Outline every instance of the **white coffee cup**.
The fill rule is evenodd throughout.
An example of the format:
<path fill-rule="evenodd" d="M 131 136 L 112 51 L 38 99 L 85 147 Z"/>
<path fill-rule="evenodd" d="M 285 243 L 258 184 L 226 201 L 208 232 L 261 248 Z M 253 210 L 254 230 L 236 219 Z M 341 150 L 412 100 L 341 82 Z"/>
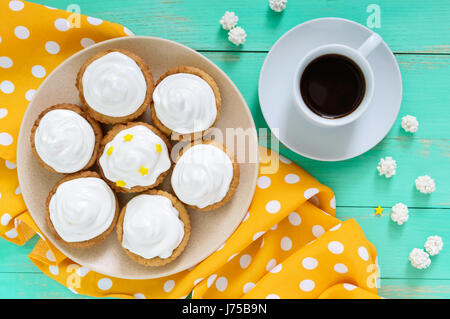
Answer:
<path fill-rule="evenodd" d="M 359 48 L 355 49 L 346 45 L 336 44 L 330 44 L 321 46 L 310 51 L 300 62 L 297 67 L 294 77 L 292 90 L 295 104 L 300 112 L 309 120 L 313 123 L 325 127 L 334 127 L 346 125 L 358 119 L 366 110 L 371 101 L 374 90 L 374 78 L 372 69 L 366 58 L 382 41 L 382 38 L 374 32 Z M 350 59 L 359 67 L 363 74 L 365 81 L 365 92 L 362 100 L 358 107 L 351 113 L 342 117 L 336 118 L 324 118 L 313 112 L 305 103 L 301 95 L 300 88 L 300 81 L 305 68 L 314 60 L 319 57 L 328 54 L 336 54 L 344 56 Z"/>

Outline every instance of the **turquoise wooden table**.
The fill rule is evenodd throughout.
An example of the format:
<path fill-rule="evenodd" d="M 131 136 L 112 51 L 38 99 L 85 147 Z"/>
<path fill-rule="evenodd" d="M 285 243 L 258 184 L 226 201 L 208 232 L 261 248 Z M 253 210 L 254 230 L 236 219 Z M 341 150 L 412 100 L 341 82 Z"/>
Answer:
<path fill-rule="evenodd" d="M 335 190 L 337 201 L 337 216 L 342 219 L 355 218 L 362 227 L 368 239 L 377 246 L 381 271 L 381 287 L 378 293 L 387 298 L 450 298 L 450 93 L 450 2 L 446 0 L 423 1 L 419 0 L 378 0 L 375 7 L 370 0 L 289 0 L 286 11 L 279 15 L 269 9 L 267 0 L 137 0 L 131 1 L 109 0 L 77 0 L 81 13 L 125 25 L 137 35 L 150 35 L 175 40 L 199 51 L 218 65 L 230 76 L 244 96 L 251 110 L 257 127 L 267 127 L 260 110 L 257 93 L 259 71 L 266 54 L 277 38 L 295 25 L 314 18 L 331 16 L 351 19 L 360 23 L 371 26 L 382 36 L 394 52 L 401 69 L 404 91 L 399 117 L 387 137 L 372 150 L 356 158 L 341 162 L 329 163 L 308 160 L 281 146 L 281 153 L 301 165 L 321 182 Z M 37 298 L 80 298 L 39 272 L 27 257 L 36 240 L 35 238 L 24 247 L 18 247 L 5 241 L 0 241 L 0 297 Z M 427 270 L 421 271 L 409 266 L 408 253 L 415 247 L 422 248 L 428 235 L 442 235 L 445 245 L 440 255 L 432 258 L 432 264 Z M 226 32 L 222 30 L 218 21 L 226 10 L 235 11 L 239 18 L 239 24 L 248 32 L 247 44 L 237 47 L 227 41 Z M 397 174 L 391 179 L 377 176 L 376 167 L 380 157 L 391 156 L 398 162 Z M 410 208 L 410 220 L 401 227 L 392 222 L 389 215 L 390 208 L 398 202 L 405 202 Z M 415 177 L 428 173 L 436 180 L 437 190 L 428 196 L 419 193 L 414 186 Z M 407 114 L 416 115 L 420 124 L 418 132 L 413 135 L 404 132 L 400 126 L 400 118 Z M 65 10 L 74 0 L 38 0 L 37 2 Z M 380 9 L 380 27 L 370 24 L 373 7 Z M 382 216 L 376 216 L 373 208 L 380 205 L 385 209 Z M 264 141 L 268 136 L 260 136 Z"/>

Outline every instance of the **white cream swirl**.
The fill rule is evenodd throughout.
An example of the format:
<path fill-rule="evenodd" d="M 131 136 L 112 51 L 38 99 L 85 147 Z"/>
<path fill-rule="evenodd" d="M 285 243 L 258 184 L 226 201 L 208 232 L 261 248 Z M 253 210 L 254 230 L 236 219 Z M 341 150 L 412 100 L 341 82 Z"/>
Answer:
<path fill-rule="evenodd" d="M 153 195 L 143 194 L 135 197 L 127 203 L 123 226 L 123 238 L 122 243 L 123 247 L 136 254 L 148 259 L 156 257 L 167 258 L 171 256 L 173 252 L 180 244 L 184 236 L 184 224 L 179 218 L 179 213 L 168 198 L 160 195 Z"/>
<path fill-rule="evenodd" d="M 113 117 L 121 117 L 135 113 L 145 100 L 147 87 L 146 81 L 142 71 L 135 61 L 125 54 L 118 52 L 111 52 L 95 60 L 86 67 L 82 77 L 83 94 L 86 101 L 89 106 L 96 111 L 102 114 Z"/>
<path fill-rule="evenodd" d="M 79 242 L 89 240 L 94 238 L 105 232 L 111 225 L 114 219 L 116 210 L 116 202 L 114 194 L 110 188 L 102 179 L 94 177 L 85 177 L 67 181 L 59 185 L 55 193 L 51 198 L 49 206 L 50 219 L 56 231 L 63 240 L 67 242 Z"/>
<path fill-rule="evenodd" d="M 110 142 L 106 144 L 102 155 L 99 160 L 100 165 L 106 178 L 115 183 L 117 186 L 129 189 L 135 186 L 148 186 L 155 183 L 160 174 L 168 170 L 171 165 L 167 146 L 161 138 L 144 125 L 137 125 L 130 128 L 120 131 Z"/>
<path fill-rule="evenodd" d="M 226 153 L 222 150 L 212 145 L 204 144 L 200 144 L 191 147 L 179 158 L 174 168 L 171 179 L 171 184 L 174 191 L 178 198 L 184 203 L 202 208 L 221 201 L 228 192 L 233 176 L 233 167 L 232 162 Z"/>
<path fill-rule="evenodd" d="M 92 157 L 95 145 L 95 134 L 93 129 L 87 120 L 77 113 L 73 111 L 65 109 L 56 109 L 46 113 L 41 119 L 35 133 L 34 142 L 36 151 L 42 161 L 60 173 L 72 173 L 80 170 L 86 166 Z"/>
<path fill-rule="evenodd" d="M 203 131 L 212 126 L 217 116 L 217 110 L 214 92 L 208 83 L 200 77 L 192 74 L 182 73 L 176 73 L 165 78 L 158 84 L 153 93 L 153 98 L 156 115 L 161 122 L 168 128 L 178 133 L 186 134 Z"/>

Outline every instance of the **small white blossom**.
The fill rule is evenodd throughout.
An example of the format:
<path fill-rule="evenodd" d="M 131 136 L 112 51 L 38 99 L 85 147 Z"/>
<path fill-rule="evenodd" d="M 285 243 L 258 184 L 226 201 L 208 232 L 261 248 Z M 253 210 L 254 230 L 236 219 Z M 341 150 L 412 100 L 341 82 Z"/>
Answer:
<path fill-rule="evenodd" d="M 422 249 L 414 248 L 411 252 L 409 256 L 409 262 L 410 260 L 412 266 L 418 269 L 425 269 L 430 266 L 431 262 L 431 261 L 427 252 L 426 252 Z"/>
<path fill-rule="evenodd" d="M 378 164 L 377 169 L 379 171 L 379 175 L 385 175 L 387 179 L 396 174 L 396 170 L 397 166 L 396 161 L 391 158 L 393 157 L 384 157 L 386 158 L 381 158 Z"/>
<path fill-rule="evenodd" d="M 238 21 L 238 17 L 234 12 L 226 11 L 224 15 L 220 20 L 219 22 L 220 22 L 224 30 L 229 30 L 233 29 L 236 25 Z"/>
<path fill-rule="evenodd" d="M 415 181 L 416 186 L 417 190 L 421 192 L 421 193 L 428 194 L 434 192 L 436 188 L 434 180 L 430 176 L 426 175 L 422 176 L 419 176 Z"/>
<path fill-rule="evenodd" d="M 408 221 L 409 215 L 409 211 L 407 205 L 406 205 L 402 203 L 398 203 L 392 207 L 391 219 L 399 225 L 401 225 L 407 221 Z"/>
<path fill-rule="evenodd" d="M 281 12 L 286 8 L 287 0 L 269 0 L 269 5 L 272 10 L 277 12 Z"/>
<path fill-rule="evenodd" d="M 434 236 L 429 236 L 426 241 L 425 244 L 425 248 L 428 253 L 432 256 L 439 254 L 443 247 L 443 241 L 441 237 L 436 235 Z"/>
<path fill-rule="evenodd" d="M 228 36 L 228 40 L 237 46 L 245 43 L 246 39 L 246 33 L 244 29 L 240 27 L 236 27 L 229 31 Z"/>
<path fill-rule="evenodd" d="M 418 126 L 419 124 L 415 116 L 407 115 L 401 119 L 401 127 L 407 132 L 415 133 L 418 129 Z"/>

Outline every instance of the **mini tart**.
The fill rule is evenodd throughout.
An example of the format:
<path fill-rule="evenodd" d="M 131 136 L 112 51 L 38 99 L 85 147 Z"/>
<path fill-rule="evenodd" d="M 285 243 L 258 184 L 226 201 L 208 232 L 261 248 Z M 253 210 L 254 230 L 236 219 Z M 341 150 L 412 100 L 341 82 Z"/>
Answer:
<path fill-rule="evenodd" d="M 141 192 L 158 186 L 164 179 L 170 170 L 171 164 L 170 155 L 171 149 L 171 145 L 167 137 L 154 127 L 144 122 L 132 122 L 125 124 L 117 124 L 106 134 L 101 143 L 98 159 L 99 172 L 105 180 L 115 191 L 128 193 Z M 145 182 L 154 177 L 153 172 L 157 171 L 162 170 L 152 183 L 147 185 L 141 185 Z M 148 164 L 156 156 L 156 163 L 151 168 Z M 138 126 L 140 132 L 134 132 Z M 149 134 L 153 140 L 149 141 Z M 154 148 L 149 146 L 153 144 Z M 135 182 L 139 179 L 139 183 Z"/>
<path fill-rule="evenodd" d="M 219 87 L 211 76 L 202 70 L 191 66 L 178 66 L 169 70 L 159 78 L 155 85 L 155 90 L 153 94 L 154 97 L 151 104 L 151 114 L 154 125 L 173 140 L 179 140 L 192 141 L 196 139 L 200 139 L 208 133 L 217 121 L 221 110 L 221 104 L 222 102 Z M 197 76 L 206 82 L 213 91 L 216 109 L 216 115 L 213 121 L 209 127 L 201 131 L 190 133 L 177 132 L 164 125 L 158 117 L 155 106 L 155 96 L 160 93 L 158 86 L 163 80 L 172 75 L 176 75 L 177 74 L 187 74 Z M 177 88 L 173 88 L 167 92 L 167 94 L 175 92 Z M 180 110 L 175 110 L 176 114 L 180 112 Z M 183 107 L 185 107 L 187 103 L 183 103 Z"/>
<path fill-rule="evenodd" d="M 212 140 L 204 141 L 195 141 L 183 148 L 180 152 L 176 159 L 171 178 L 171 186 L 177 198 L 187 206 L 200 211 L 209 211 L 218 208 L 230 200 L 233 196 L 239 184 L 240 171 L 239 166 L 235 157 L 225 146 Z M 216 147 L 225 154 L 223 165 L 217 165 L 206 160 L 206 156 L 202 155 L 194 159 L 194 164 L 200 165 L 195 167 L 192 161 L 181 164 L 183 160 L 183 156 L 187 154 L 191 148 L 204 145 Z M 191 198 L 186 198 L 186 192 L 191 193 L 195 196 L 202 186 L 201 193 L 205 196 L 211 197 L 216 195 L 219 198 L 203 207 L 199 207 L 199 204 L 193 204 Z M 220 179 L 221 177 L 225 182 L 229 181 L 228 190 L 226 187 L 217 189 L 214 182 Z M 200 180 L 198 176 L 204 176 L 205 179 Z M 183 184 L 190 181 L 193 183 L 187 185 Z M 195 160 L 204 160 L 200 164 Z M 204 189 L 209 186 L 213 187 L 210 189 Z M 231 164 L 226 163 L 229 158 Z M 199 171 L 192 171 L 196 169 Z"/>
<path fill-rule="evenodd" d="M 119 49 L 112 49 L 97 54 L 88 59 L 81 67 L 78 73 L 75 85 L 79 92 L 80 99 L 87 108 L 87 112 L 94 118 L 103 123 L 109 124 L 124 123 L 135 119 L 144 113 L 152 100 L 152 95 L 154 88 L 153 76 L 148 66 L 143 59 L 131 52 Z M 130 108 L 129 112 L 125 112 L 124 108 Z M 114 95 L 114 100 L 110 98 Z M 107 82 L 108 86 L 103 85 Z"/>
<path fill-rule="evenodd" d="M 184 237 L 168 258 L 155 257 L 147 259 L 142 256 L 132 252 L 123 246 L 124 232 L 124 221 L 128 204 L 121 209 L 120 216 L 118 221 L 116 230 L 119 242 L 124 250 L 131 259 L 140 264 L 147 266 L 161 266 L 169 263 L 176 259 L 184 250 L 189 240 L 191 230 L 189 214 L 182 203 L 174 196 L 162 190 L 149 190 L 145 192 L 135 197 L 135 198 L 141 195 L 157 195 L 167 197 L 171 202 L 173 207 L 177 210 L 179 214 L 178 218 L 184 223 Z"/>
<path fill-rule="evenodd" d="M 103 134 L 100 125 L 77 105 L 67 103 L 63 103 L 52 106 L 46 109 L 38 116 L 31 130 L 30 140 L 32 151 L 38 161 L 42 166 L 50 171 L 57 173 L 73 173 L 87 169 L 96 162 Z M 38 141 L 39 145 L 36 145 L 36 137 L 39 125 L 45 123 L 45 128 L 41 128 L 48 136 L 53 145 L 41 139 Z M 68 112 L 52 112 L 52 117 L 48 117 L 43 121 L 44 116 L 53 111 L 64 110 Z M 47 154 L 43 151 L 38 151 L 38 148 L 47 149 Z M 70 163 L 61 163 L 61 161 L 73 161 Z M 85 166 L 80 166 L 80 162 L 85 162 Z M 77 115 L 69 113 L 73 111 Z M 92 132 L 88 127 L 92 127 Z M 48 157 L 46 160 L 42 157 Z M 63 149 L 60 145 L 64 145 Z"/>
<path fill-rule="evenodd" d="M 46 202 L 46 222 L 52 234 L 60 241 L 71 247 L 78 248 L 84 248 L 91 247 L 100 243 L 112 232 L 117 222 L 119 214 L 119 203 L 115 194 L 96 172 L 87 171 L 68 175 L 57 182 L 49 193 Z M 94 227 L 100 233 L 94 237 L 84 240 L 73 240 L 67 241 L 68 237 L 80 236 L 79 231 L 75 233 L 70 231 L 69 227 L 75 227 L 73 221 L 61 219 L 63 217 L 67 217 L 67 212 L 63 213 L 58 207 L 72 208 L 76 208 L 76 204 L 80 204 L 84 207 L 97 208 L 97 210 L 86 213 L 98 213 L 94 216 L 90 215 L 82 216 L 81 213 L 86 212 L 80 209 L 72 211 L 71 217 L 84 217 L 86 220 L 78 220 L 80 229 L 92 232 Z M 80 183 L 85 184 L 88 191 L 83 192 L 83 187 Z M 52 202 L 53 196 L 56 196 L 56 202 Z M 53 223 L 58 220 L 59 226 Z M 78 184 L 70 184 L 77 180 Z M 88 205 L 92 202 L 97 205 Z M 104 224 L 110 221 L 109 226 Z M 64 184 L 64 189 L 59 188 Z M 58 190 L 62 191 L 59 194 Z M 100 212 L 98 208 L 101 208 Z"/>

